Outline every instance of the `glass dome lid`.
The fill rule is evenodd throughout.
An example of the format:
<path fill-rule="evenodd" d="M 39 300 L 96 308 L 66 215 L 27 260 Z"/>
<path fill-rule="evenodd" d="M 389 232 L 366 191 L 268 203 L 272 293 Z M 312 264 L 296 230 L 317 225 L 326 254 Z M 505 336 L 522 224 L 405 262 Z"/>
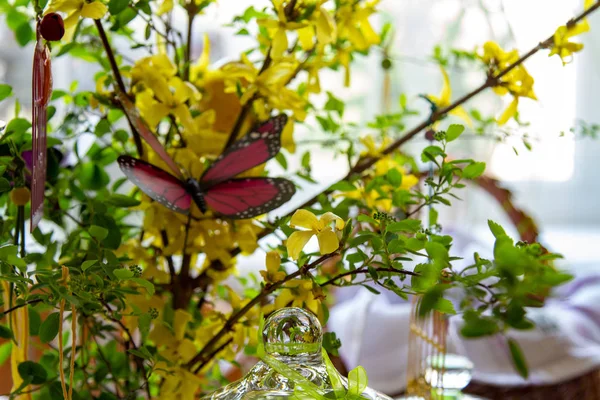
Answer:
<path fill-rule="evenodd" d="M 261 330 L 263 339 L 259 344 L 258 355 L 261 360 L 250 370 L 246 376 L 222 388 L 203 398 L 203 400 L 238 400 L 277 399 L 364 399 L 391 400 L 391 398 L 367 387 L 366 375 L 361 367 L 350 372 L 348 379 L 340 375 L 332 364 L 322 346 L 322 330 L 318 319 L 311 313 L 303 309 L 294 307 L 277 310 L 268 317 Z"/>

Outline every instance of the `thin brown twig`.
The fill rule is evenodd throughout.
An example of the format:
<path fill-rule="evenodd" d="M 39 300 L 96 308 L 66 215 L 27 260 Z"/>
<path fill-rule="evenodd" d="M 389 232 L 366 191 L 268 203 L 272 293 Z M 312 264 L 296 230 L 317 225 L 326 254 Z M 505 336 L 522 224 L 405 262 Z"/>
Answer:
<path fill-rule="evenodd" d="M 176 273 L 172 256 L 168 255 L 164 257 L 166 258 L 170 276 L 171 280 L 171 284 L 174 284 L 174 281 L 176 277 Z M 165 230 L 161 230 L 161 238 L 163 242 L 163 248 L 167 247 L 169 243 L 168 237 L 166 232 Z"/>
<path fill-rule="evenodd" d="M 5 311 L 1 311 L 0 313 L 0 317 L 2 317 L 22 307 L 34 304 L 36 304 L 43 301 L 43 299 L 33 299 L 35 300 L 26 301 L 26 302 L 15 306 L 10 308 Z"/>
<path fill-rule="evenodd" d="M 360 268 L 351 271 L 347 271 L 343 273 L 339 274 L 324 282 L 320 284 L 321 287 L 333 284 L 337 280 L 348 276 L 360 274 L 365 274 L 369 273 L 368 269 L 364 268 Z M 391 272 L 404 275 L 416 276 L 420 276 L 419 274 L 411 271 L 405 270 L 401 270 L 393 268 L 376 268 L 375 271 L 380 272 Z"/>
<path fill-rule="evenodd" d="M 116 324 L 126 333 L 128 338 L 127 342 L 137 351 L 138 347 L 133 339 L 133 336 L 131 332 L 123 322 L 113 317 L 107 313 L 107 317 Z M 134 355 L 133 354 L 133 359 L 138 369 L 141 371 L 144 378 L 145 387 L 147 392 L 148 397 L 150 400 L 150 388 L 148 379 L 148 375 L 145 368 L 143 360 Z M 108 311 L 112 312 L 110 305 L 103 300 L 100 301 Z"/>
<path fill-rule="evenodd" d="M 101 349 L 101 347 L 95 335 L 91 334 L 92 338 L 96 344 L 96 349 L 98 353 L 98 354 L 105 364 L 110 374 L 112 379 L 115 386 L 116 395 L 120 398 L 120 393 L 121 385 L 119 384 L 117 376 L 114 373 L 112 369 L 111 365 Z M 90 326 L 90 328 L 90 333 L 92 330 Z"/>
<path fill-rule="evenodd" d="M 188 14 L 187 36 L 185 45 L 184 62 L 184 66 L 183 80 L 189 80 L 190 75 L 192 42 L 193 38 L 192 36 L 194 19 L 198 11 L 197 7 L 194 1 L 192 1 L 186 5 L 187 16 Z"/>
<path fill-rule="evenodd" d="M 199 372 L 211 360 L 220 352 L 233 341 L 233 338 L 230 338 L 227 340 L 208 355 L 202 362 L 194 371 L 195 374 Z"/>
<path fill-rule="evenodd" d="M 107 37 L 106 33 L 100 20 L 94 20 L 96 26 L 111 67 L 115 80 L 121 92 L 125 94 L 127 93 L 123 79 L 118 67 L 114 54 Z M 127 117 L 132 133 L 139 157 L 143 155 L 143 148 L 140 135 L 131 120 Z"/>

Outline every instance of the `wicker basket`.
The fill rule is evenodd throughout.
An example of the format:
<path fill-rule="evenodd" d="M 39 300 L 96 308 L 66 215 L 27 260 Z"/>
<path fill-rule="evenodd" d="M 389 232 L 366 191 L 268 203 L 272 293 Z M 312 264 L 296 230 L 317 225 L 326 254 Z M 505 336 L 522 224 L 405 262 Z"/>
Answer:
<path fill-rule="evenodd" d="M 483 384 L 476 382 L 472 382 L 464 390 L 465 393 L 481 396 L 491 400 L 600 400 L 600 370 L 595 370 L 574 379 L 551 385 L 535 386 L 503 387 Z"/>

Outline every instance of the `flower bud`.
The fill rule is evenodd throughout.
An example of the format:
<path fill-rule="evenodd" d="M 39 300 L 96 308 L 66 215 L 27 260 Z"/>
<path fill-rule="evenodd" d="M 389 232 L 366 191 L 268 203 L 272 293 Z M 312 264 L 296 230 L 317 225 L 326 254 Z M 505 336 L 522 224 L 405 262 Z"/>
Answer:
<path fill-rule="evenodd" d="M 62 18 L 59 14 L 55 13 L 47 13 L 43 18 L 41 22 L 40 32 L 43 38 L 49 41 L 58 41 L 63 37 L 65 32 L 64 23 Z"/>
<path fill-rule="evenodd" d="M 13 203 L 17 206 L 23 206 L 27 204 L 29 202 L 30 198 L 30 192 L 28 188 L 26 187 L 17 187 L 19 188 L 14 188 L 10 193 L 10 198 Z"/>

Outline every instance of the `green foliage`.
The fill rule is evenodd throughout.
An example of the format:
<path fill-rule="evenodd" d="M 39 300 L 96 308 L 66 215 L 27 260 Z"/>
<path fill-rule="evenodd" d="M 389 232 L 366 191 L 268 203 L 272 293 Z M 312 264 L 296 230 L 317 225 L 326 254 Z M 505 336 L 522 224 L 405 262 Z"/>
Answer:
<path fill-rule="evenodd" d="M 18 372 L 23 380 L 32 384 L 37 385 L 41 384 L 45 382 L 47 378 L 47 373 L 45 369 L 40 364 L 30 361 L 23 361 L 18 366 Z"/>
<path fill-rule="evenodd" d="M 526 361 L 524 357 L 521 349 L 518 343 L 512 338 L 508 338 L 507 340 L 510 351 L 511 357 L 512 357 L 512 361 L 516 369 L 523 378 L 527 380 L 529 373 Z"/>
<path fill-rule="evenodd" d="M 42 343 L 48 343 L 54 339 L 57 335 L 59 330 L 59 325 L 61 322 L 59 318 L 59 312 L 54 312 L 49 315 L 39 327 L 39 336 Z"/>
<path fill-rule="evenodd" d="M 194 372 L 220 385 L 226 381 L 214 363 L 223 353 L 207 347 L 198 365 L 188 365 L 179 350 L 206 343 L 220 326 L 226 332 L 217 345 L 235 338 L 234 350 L 262 354 L 260 344 L 255 350 L 242 334 L 256 327 L 255 307 L 231 323 L 230 317 L 243 308 L 249 298 L 261 297 L 256 307 L 268 305 L 267 294 L 277 298 L 281 290 L 252 276 L 239 278 L 244 290 L 238 305 L 221 280 L 231 273 L 236 255 L 252 252 L 259 238 L 274 230 L 281 240 L 292 233 L 289 216 L 274 220 L 263 219 L 253 225 L 194 214 L 193 222 L 211 220 L 183 233 L 172 228 L 179 220 L 151 210 L 155 205 L 114 175 L 118 155 L 135 153 L 132 135 L 138 128 L 126 118 L 115 92 L 119 73 L 128 95 L 141 110 L 139 94 L 153 89 L 131 70 L 139 64 L 105 45 L 96 23 L 84 17 L 77 24 L 73 40 L 52 43 L 52 58 L 71 56 L 98 71 L 93 82 L 72 83 L 68 88 L 54 88 L 48 109 L 48 169 L 44 208 L 44 226 L 33 231 L 31 240 L 23 241 L 30 204 L 16 206 L 11 196 L 31 180 L 23 152 L 32 150 L 31 123 L 16 100 L 15 114 L 0 131 L 0 279 L 7 284 L 11 301 L 4 309 L 22 305 L 29 315 L 29 334 L 44 343 L 69 339 L 69 330 L 59 339 L 59 305 L 65 301 L 67 315 L 86 329 L 86 341 L 73 350 L 67 345 L 64 356 L 76 357 L 73 399 L 102 399 L 176 396 L 159 392 L 165 381 L 183 370 Z M 533 322 L 527 318 L 527 307 L 541 306 L 548 291 L 572 278 L 551 265 L 558 255 L 547 253 L 537 244 L 515 243 L 501 226 L 490 221 L 489 227 L 496 240 L 493 259 L 485 260 L 475 253 L 473 263 L 460 273 L 453 268 L 452 238 L 442 234 L 436 207 L 452 205 L 467 180 L 476 180 L 485 174 L 486 164 L 472 159 L 453 160 L 448 145 L 459 146 L 466 135 L 463 125 L 453 124 L 433 135 L 434 140 L 413 158 L 399 151 L 384 152 L 386 146 L 403 136 L 420 112 L 412 108 L 411 97 L 403 93 L 394 106 L 365 123 L 348 122 L 350 112 L 359 105 L 331 91 L 323 93 L 322 104 L 308 102 L 300 109 L 266 103 L 262 87 L 248 103 L 248 115 L 255 120 L 265 112 L 286 112 L 291 119 L 316 121 L 306 143 L 296 143 L 298 149 L 277 153 L 275 160 L 299 184 L 321 184 L 312 151 L 317 145 L 331 150 L 332 157 L 341 157 L 353 172 L 332 186 L 307 207 L 320 213 L 333 212 L 346 222 L 340 234 L 339 260 L 326 268 L 318 265 L 305 271 L 322 254 L 305 252 L 294 266 L 312 286 L 310 301 L 322 301 L 329 286 L 360 286 L 377 295 L 386 289 L 405 299 L 411 294 L 419 294 L 418 314 L 424 318 L 434 311 L 463 315 L 462 335 L 471 338 L 533 328 Z M 194 139 L 201 141 L 197 167 L 204 168 L 217 156 L 204 148 L 221 146 L 222 135 L 204 137 L 203 117 L 215 118 L 197 101 L 211 98 L 205 76 L 214 76 L 189 57 L 188 50 L 194 48 L 166 14 L 159 16 L 154 11 L 168 2 L 108 0 L 108 14 L 99 20 L 109 43 L 119 43 L 146 55 L 158 54 L 158 41 L 172 60 L 166 85 L 176 81 L 194 92 L 177 110 L 187 109 L 198 132 L 187 132 L 173 104 L 164 105 L 170 113 L 149 128 L 189 175 L 185 153 Z M 352 49 L 352 39 L 341 37 L 308 51 L 293 41 L 285 56 L 298 59 L 298 77 L 290 77 L 291 85 L 273 90 L 282 96 L 287 89 L 304 99 L 314 90 L 304 76 L 322 69 L 345 70 L 340 51 L 351 61 L 369 53 L 366 49 Z M 255 24 L 266 18 L 278 18 L 276 10 L 250 6 L 231 22 L 238 35 L 255 36 L 256 44 L 246 54 L 257 71 L 279 63 L 274 58 L 264 61 L 273 32 Z M 45 350 L 38 364 L 27 360 L 17 367 L 25 383 L 11 394 L 16 395 L 29 384 L 39 385 L 39 399 L 63 399 L 58 373 L 60 369 L 58 351 L 53 347 Z M 46 2 L 0 0 L 0 10 L 18 45 L 27 46 L 35 39 L 33 24 Z M 364 368 L 350 371 L 347 391 L 334 381 L 336 398 L 358 399 L 368 384 Z M 465 66 L 476 60 L 476 52 L 436 47 L 433 58 L 441 65 Z M 305 23 L 319 15 L 313 2 L 300 2 L 286 11 L 289 23 Z M 14 342 L 12 322 L 1 314 L 0 338 L 11 340 L 0 346 L 0 365 L 7 361 Z M 173 4 L 192 23 L 212 1 Z M 479 135 L 496 126 L 495 119 L 473 108 L 474 132 Z M 392 43 L 392 27 L 386 23 L 382 32 L 383 68 L 392 73 L 394 66 L 385 46 Z M 526 377 L 528 367 L 515 340 L 507 339 L 516 370 Z M 277 359 L 272 364 L 312 396 L 316 391 Z M 322 338 L 325 350 L 337 356 L 341 343 L 334 333 L 327 333 Z M 185 247 L 212 240 L 232 241 L 232 247 L 207 246 L 200 251 Z M 584 137 L 597 137 L 598 126 L 581 123 L 574 133 Z M 234 313 L 229 315 L 206 306 L 231 300 Z M 0 101 L 13 101 L 13 87 L 0 83 Z M 453 288 L 465 294 L 460 304 L 451 303 L 446 294 Z M 182 309 L 192 317 L 182 328 L 175 325 Z M 283 264 L 290 262 L 283 242 L 273 246 L 281 254 Z M 423 175 L 418 161 L 431 168 L 421 187 L 415 184 Z M 248 81 L 227 89 L 243 94 L 253 82 Z M 318 310 L 323 320 L 327 320 L 327 303 L 321 302 Z M 94 139 L 90 148 L 80 148 L 82 136 Z M 326 10 L 337 10 L 342 2 L 324 4 Z M 281 286 L 300 298 L 299 289 Z M 69 270 L 69 279 L 63 279 L 62 265 Z M 361 168 L 362 162 L 372 162 L 369 168 Z M 161 232 L 148 232 L 160 224 Z M 94 92 L 80 89 L 97 86 Z M 155 336 L 168 337 L 161 343 Z"/>
<path fill-rule="evenodd" d="M 12 88 L 10 85 L 6 84 L 0 84 L 0 101 L 1 101 L 12 95 Z"/>

